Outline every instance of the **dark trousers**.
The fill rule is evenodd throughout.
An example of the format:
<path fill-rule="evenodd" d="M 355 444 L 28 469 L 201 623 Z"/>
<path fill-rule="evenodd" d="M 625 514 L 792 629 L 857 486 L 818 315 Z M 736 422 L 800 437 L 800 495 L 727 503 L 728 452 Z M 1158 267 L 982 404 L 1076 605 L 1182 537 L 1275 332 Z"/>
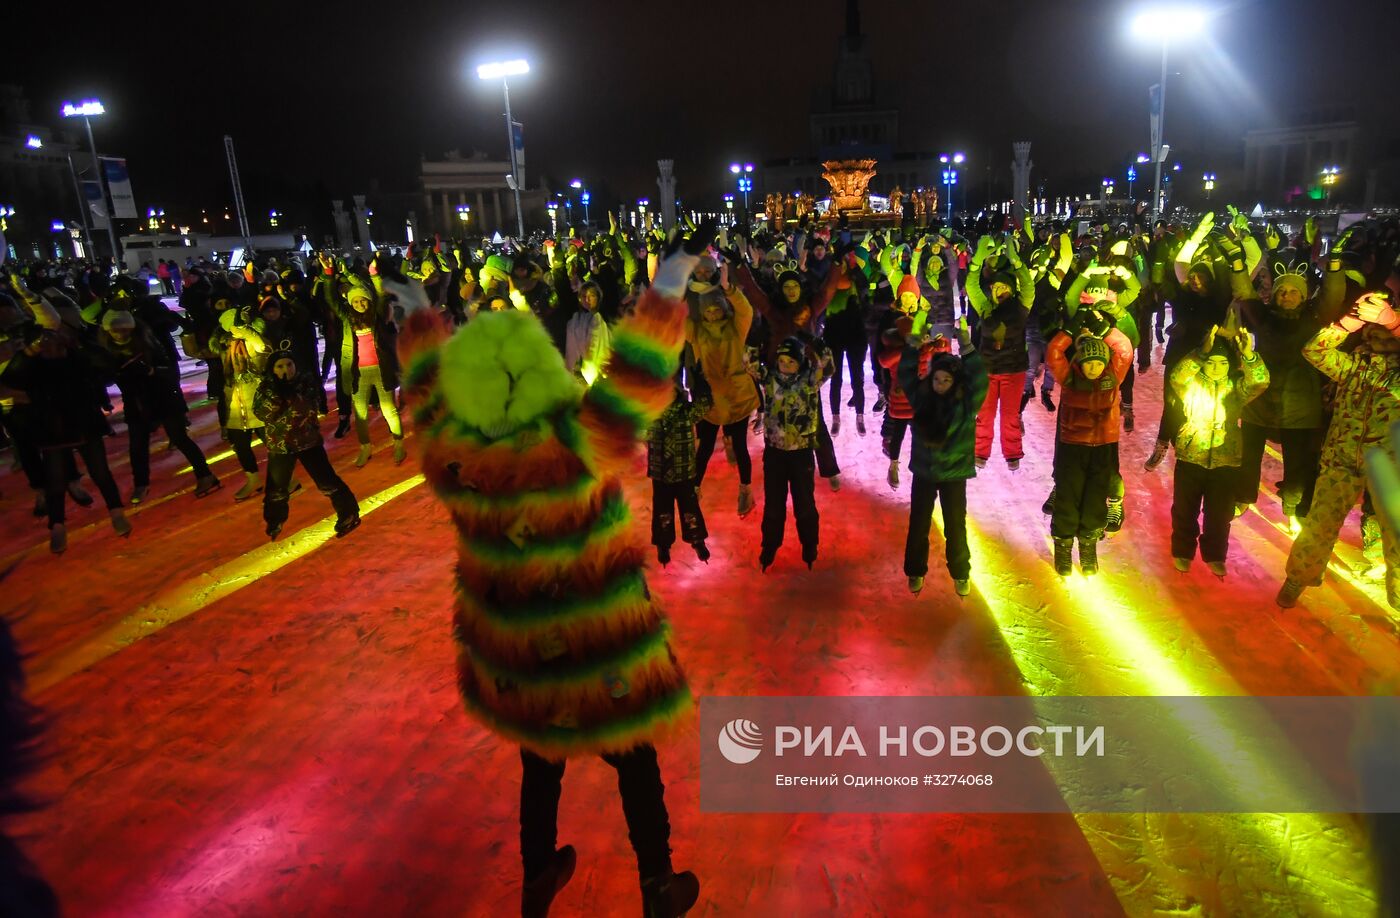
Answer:
<path fill-rule="evenodd" d="M 1273 430 L 1244 421 L 1242 425 L 1242 460 L 1237 472 L 1234 500 L 1241 503 L 1254 503 L 1258 496 L 1265 443 L 1271 436 L 1281 441 L 1284 473 L 1280 496 L 1284 514 L 1305 517 L 1310 507 L 1319 470 L 1320 448 L 1324 431 L 1320 429 L 1283 429 Z"/>
<path fill-rule="evenodd" d="M 1120 385 L 1120 392 L 1121 404 L 1123 408 L 1131 408 L 1133 405 L 1133 400 L 1136 376 L 1136 366 L 1130 365 L 1123 381 Z"/>
<path fill-rule="evenodd" d="M 892 375 L 891 371 L 882 366 L 878 360 L 880 340 L 880 333 L 872 330 L 868 339 L 870 360 L 872 371 L 872 379 L 879 393 L 888 393 Z"/>
<path fill-rule="evenodd" d="M 130 416 L 127 420 L 130 458 L 134 487 L 148 487 L 150 482 L 150 439 L 156 427 L 163 427 L 169 440 L 182 454 L 190 464 L 196 477 L 202 478 L 210 473 L 204 454 L 190 436 L 182 413 L 172 413 L 153 426 L 147 425 L 145 418 Z"/>
<path fill-rule="evenodd" d="M 260 436 L 261 430 L 256 431 L 235 429 L 227 429 L 228 439 L 238 459 L 240 466 L 246 473 L 253 474 L 258 472 L 258 463 L 252 448 L 252 440 L 255 432 Z"/>
<path fill-rule="evenodd" d="M 859 337 L 853 337 L 849 339 L 829 342 L 834 358 L 834 368 L 829 391 L 829 403 L 833 416 L 840 413 L 844 367 L 849 367 L 853 404 L 858 414 L 863 414 L 865 409 L 864 372 L 863 366 L 868 346 L 866 339 Z"/>
<path fill-rule="evenodd" d="M 704 541 L 708 536 L 702 512 L 696 494 L 696 482 L 692 480 L 676 483 L 669 483 L 653 479 L 652 522 L 652 545 L 668 548 L 675 542 L 677 513 L 680 517 L 682 540 L 689 544 L 694 545 Z"/>
<path fill-rule="evenodd" d="M 63 447 L 43 450 L 46 475 L 45 485 L 48 519 L 50 527 L 65 523 L 65 505 L 66 489 L 71 478 L 70 471 L 74 466 L 70 450 L 76 449 L 83 460 L 89 476 L 99 489 L 108 509 L 117 509 L 123 506 L 117 486 L 107 462 L 104 443 L 101 437 L 92 437 L 75 447 Z"/>
<path fill-rule="evenodd" d="M 1234 491 L 1236 486 L 1238 469 L 1234 467 L 1206 468 L 1178 458 L 1175 464 L 1173 488 L 1171 547 L 1173 557 L 1191 559 L 1195 557 L 1198 540 L 1202 559 L 1207 562 L 1224 562 L 1227 556 L 1229 529 L 1233 517 Z M 1203 513 L 1204 527 L 1199 523 Z"/>
<path fill-rule="evenodd" d="M 343 521 L 359 514 L 359 507 L 356 497 L 334 470 L 323 445 L 296 453 L 269 453 L 267 465 L 267 479 L 264 495 L 264 519 L 270 525 L 281 525 L 288 517 L 289 486 L 298 461 L 308 473 L 322 494 L 329 498 L 339 520 Z"/>
<path fill-rule="evenodd" d="M 921 577 L 927 575 L 928 565 L 930 531 L 935 503 L 941 503 L 948 572 L 956 581 L 970 577 L 970 555 L 966 527 L 966 480 L 936 481 L 917 475 L 913 475 L 909 525 L 905 548 L 904 569 L 906 577 Z"/>
<path fill-rule="evenodd" d="M 783 450 L 767 447 L 764 452 L 764 503 L 761 527 L 763 551 L 776 551 L 783 543 L 786 521 L 788 497 L 790 492 L 795 521 L 805 560 L 815 560 L 819 537 L 819 515 L 815 502 L 815 458 L 813 449 Z"/>
<path fill-rule="evenodd" d="M 722 427 L 724 435 L 730 442 L 735 454 L 740 483 L 746 485 L 751 483 L 752 464 L 747 441 L 749 426 L 747 419 L 742 419 Z M 702 419 L 696 423 L 697 449 L 697 486 L 702 483 L 710 459 L 714 451 L 716 438 L 722 428 Z"/>
<path fill-rule="evenodd" d="M 903 419 L 895 418 L 887 411 L 881 425 L 882 447 L 887 457 L 898 462 L 901 452 L 905 437 L 911 423 L 911 419 Z"/>
<path fill-rule="evenodd" d="M 639 874 L 643 879 L 662 876 L 671 873 L 670 825 L 664 799 L 664 788 L 654 747 L 647 744 L 623 754 L 604 754 L 601 758 L 617 770 L 618 786 L 631 843 L 637 859 Z M 520 755 L 523 766 L 520 801 L 520 843 L 526 884 L 538 877 L 548 866 L 557 846 L 557 819 L 565 762 L 551 762 L 523 748 Z"/>
<path fill-rule="evenodd" d="M 840 467 L 835 453 L 834 444 L 824 414 L 818 401 L 818 418 L 817 441 L 815 452 L 818 471 L 822 478 L 831 478 L 840 474 Z"/>
<path fill-rule="evenodd" d="M 27 406 L 18 406 L 8 409 L 0 409 L 0 422 L 10 439 L 30 488 L 37 491 L 46 490 L 47 474 L 44 457 L 36 444 L 34 435 L 32 409 Z M 70 474 L 69 481 L 76 480 L 79 476 L 70 450 L 64 450 Z"/>
<path fill-rule="evenodd" d="M 1097 539 L 1107 524 L 1107 502 L 1118 467 L 1118 443 L 1112 443 L 1093 446 L 1059 442 L 1056 447 L 1053 472 L 1055 498 L 1051 526 L 1052 537 L 1059 538 Z"/>
<path fill-rule="evenodd" d="M 207 378 L 206 383 L 206 394 L 209 400 L 215 403 L 219 423 L 221 428 L 226 427 L 228 419 L 228 407 L 223 395 L 225 375 L 221 359 L 217 356 L 206 359 Z"/>

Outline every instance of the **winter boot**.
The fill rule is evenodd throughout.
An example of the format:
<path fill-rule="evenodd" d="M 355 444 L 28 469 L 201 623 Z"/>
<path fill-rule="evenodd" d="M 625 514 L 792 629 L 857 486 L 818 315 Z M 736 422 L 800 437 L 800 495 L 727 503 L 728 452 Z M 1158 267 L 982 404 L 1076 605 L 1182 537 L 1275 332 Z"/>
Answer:
<path fill-rule="evenodd" d="M 882 392 L 877 398 L 873 408 L 873 413 L 880 413 L 886 410 L 887 406 L 887 401 L 885 396 Z"/>
<path fill-rule="evenodd" d="M 828 481 L 830 489 L 834 492 L 841 490 L 841 482 L 840 475 L 838 474 L 829 478 Z"/>
<path fill-rule="evenodd" d="M 1073 552 L 1074 538 L 1054 538 L 1054 564 L 1057 575 L 1068 578 L 1073 572 Z"/>
<path fill-rule="evenodd" d="M 1178 572 L 1185 573 L 1189 572 L 1192 565 L 1192 559 L 1183 557 L 1173 557 L 1173 563 L 1175 568 Z"/>
<path fill-rule="evenodd" d="M 754 434 L 762 434 L 764 427 L 764 418 L 762 413 L 756 412 L 752 422 L 751 429 Z"/>
<path fill-rule="evenodd" d="M 1305 585 L 1299 581 L 1287 577 L 1276 596 L 1276 604 L 1282 608 L 1293 608 L 1304 589 Z"/>
<path fill-rule="evenodd" d="M 858 412 L 856 416 L 856 424 L 857 434 L 862 437 L 866 436 L 867 432 L 864 415 Z"/>
<path fill-rule="evenodd" d="M 372 448 L 371 444 L 360 444 L 358 455 L 353 465 L 357 468 L 361 468 L 365 466 L 371 458 Z"/>
<path fill-rule="evenodd" d="M 1227 569 L 1225 561 L 1216 561 L 1212 562 L 1207 562 L 1207 566 L 1211 573 L 1223 580 L 1227 575 Z"/>
<path fill-rule="evenodd" d="M 64 524 L 56 524 L 50 528 L 50 537 L 49 541 L 51 552 L 55 554 L 62 554 L 66 550 L 67 540 L 66 528 Z"/>
<path fill-rule="evenodd" d="M 1020 402 L 1020 410 L 1023 414 L 1025 408 L 1032 398 L 1034 394 L 1033 390 L 1028 390 L 1023 392 Z"/>
<path fill-rule="evenodd" d="M 335 439 L 342 439 L 348 434 L 351 423 L 351 418 L 348 414 L 340 417 L 338 424 L 333 435 Z"/>
<path fill-rule="evenodd" d="M 201 498 L 221 488 L 221 483 L 217 477 L 211 473 L 197 479 L 194 494 L 195 498 Z"/>
<path fill-rule="evenodd" d="M 1096 534 L 1088 539 L 1080 538 L 1078 544 L 1080 570 L 1086 576 L 1092 576 L 1098 574 L 1097 543 L 1102 534 Z"/>
<path fill-rule="evenodd" d="M 839 435 L 841 428 L 841 419 L 839 414 L 832 416 L 830 427 L 830 434 L 834 437 Z"/>
<path fill-rule="evenodd" d="M 128 537 L 132 531 L 132 525 L 126 516 L 123 508 L 116 508 L 109 511 L 109 515 L 114 531 L 121 537 Z"/>
<path fill-rule="evenodd" d="M 355 529 L 361 524 L 361 518 L 358 512 L 352 515 L 338 520 L 335 526 L 335 534 L 336 538 L 341 538 L 348 534 Z"/>
<path fill-rule="evenodd" d="M 395 464 L 402 464 L 406 458 L 406 447 L 404 442 L 404 438 L 401 436 L 393 439 L 393 457 Z"/>
<path fill-rule="evenodd" d="M 912 576 L 908 577 L 908 590 L 913 594 L 918 595 L 923 588 L 925 579 L 923 576 Z"/>
<path fill-rule="evenodd" d="M 149 490 L 149 486 L 140 486 L 134 487 L 129 497 L 129 503 L 136 505 L 145 501 L 148 496 Z"/>
<path fill-rule="evenodd" d="M 1104 532 L 1110 534 L 1120 532 L 1124 519 L 1124 498 L 1109 498 L 1107 502 L 1107 522 Z"/>
<path fill-rule="evenodd" d="M 270 541 L 275 541 L 278 537 L 284 525 L 280 523 L 268 523 L 265 529 L 265 532 Z"/>
<path fill-rule="evenodd" d="M 1168 442 L 1159 440 L 1155 444 L 1152 452 L 1149 457 L 1145 462 L 1143 467 L 1145 471 L 1153 471 L 1161 464 L 1165 457 L 1169 446 Z"/>
<path fill-rule="evenodd" d="M 1043 406 L 1047 412 L 1053 412 L 1057 409 L 1050 393 L 1042 388 L 1040 399 Z"/>
<path fill-rule="evenodd" d="M 67 492 L 78 505 L 84 507 L 90 507 L 93 503 L 93 497 L 76 481 L 70 481 L 67 486 Z"/>
<path fill-rule="evenodd" d="M 969 577 L 962 579 L 953 579 L 956 594 L 961 597 L 965 597 L 969 595 L 971 590 L 971 585 Z"/>
<path fill-rule="evenodd" d="M 897 490 L 900 487 L 899 460 L 892 458 L 887 474 L 887 483 L 891 489 Z"/>
<path fill-rule="evenodd" d="M 263 482 L 260 473 L 254 472 L 245 472 L 246 478 L 245 484 L 235 494 L 233 499 L 237 502 L 241 502 L 250 498 L 255 494 L 263 491 Z"/>
<path fill-rule="evenodd" d="M 693 543 L 693 547 L 699 560 L 708 564 L 711 554 L 704 540 Z"/>
<path fill-rule="evenodd" d="M 740 484 L 738 494 L 738 514 L 741 518 L 746 517 L 755 509 L 756 503 L 752 493 L 751 486 L 746 484 Z"/>
<path fill-rule="evenodd" d="M 680 873 L 672 873 L 666 876 L 644 879 L 642 883 L 644 918 L 677 918 L 685 915 L 698 899 L 700 885 L 694 873 L 687 871 Z"/>
<path fill-rule="evenodd" d="M 656 550 L 658 562 L 664 567 L 670 563 L 671 557 L 669 546 L 657 546 Z"/>
<path fill-rule="evenodd" d="M 546 918 L 553 900 L 569 881 L 574 873 L 576 865 L 576 853 L 573 847 L 566 845 L 555 852 L 550 863 L 540 875 L 523 886 L 521 912 L 522 918 Z"/>
<path fill-rule="evenodd" d="M 1009 471 L 1019 471 L 1021 458 L 1007 459 L 1007 467 Z"/>
<path fill-rule="evenodd" d="M 1054 511 L 1054 507 L 1056 490 L 1052 485 L 1052 490 L 1045 501 L 1042 505 L 1042 513 L 1046 515 L 1051 515 Z"/>
<path fill-rule="evenodd" d="M 1124 405 L 1122 408 L 1122 418 L 1123 430 L 1130 433 L 1134 431 L 1135 421 L 1133 407 L 1130 405 Z"/>

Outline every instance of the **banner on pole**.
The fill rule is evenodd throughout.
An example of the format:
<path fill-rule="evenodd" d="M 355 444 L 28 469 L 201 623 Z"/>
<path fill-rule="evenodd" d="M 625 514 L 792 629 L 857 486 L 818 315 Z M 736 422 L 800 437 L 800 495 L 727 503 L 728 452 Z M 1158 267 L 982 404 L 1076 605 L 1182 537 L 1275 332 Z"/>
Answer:
<path fill-rule="evenodd" d="M 1161 83 L 1152 85 L 1149 89 L 1150 113 L 1150 130 L 1152 155 L 1154 160 L 1160 161 L 1162 104 Z"/>
<path fill-rule="evenodd" d="M 94 229 L 107 229 L 108 225 L 107 210 L 100 183 L 93 180 L 83 180 L 82 184 L 84 196 L 87 206 L 90 220 Z"/>
<path fill-rule="evenodd" d="M 128 219 L 138 217 L 125 158 L 101 157 L 102 167 L 112 201 L 112 213 L 114 217 Z"/>

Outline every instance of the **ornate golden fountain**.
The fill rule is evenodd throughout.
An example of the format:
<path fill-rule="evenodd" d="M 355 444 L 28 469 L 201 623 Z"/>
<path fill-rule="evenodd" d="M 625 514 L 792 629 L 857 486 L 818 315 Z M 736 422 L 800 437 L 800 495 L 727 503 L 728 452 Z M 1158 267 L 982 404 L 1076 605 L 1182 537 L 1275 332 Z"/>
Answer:
<path fill-rule="evenodd" d="M 870 213 L 868 186 L 877 173 L 877 161 L 873 159 L 847 159 L 822 162 L 823 176 L 832 189 L 830 216 L 845 214 L 853 216 Z"/>

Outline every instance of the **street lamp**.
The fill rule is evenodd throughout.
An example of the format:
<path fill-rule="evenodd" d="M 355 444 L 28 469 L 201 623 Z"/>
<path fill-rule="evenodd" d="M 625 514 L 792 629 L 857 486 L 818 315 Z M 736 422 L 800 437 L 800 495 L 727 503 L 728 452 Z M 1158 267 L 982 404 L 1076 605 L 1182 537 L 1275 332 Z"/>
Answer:
<path fill-rule="evenodd" d="M 8 225 L 7 221 L 9 217 L 13 216 L 17 213 L 13 207 L 6 205 L 0 205 L 0 231 L 8 231 Z"/>
<path fill-rule="evenodd" d="M 489 63 L 478 66 L 477 71 L 478 77 L 483 80 L 500 79 L 502 86 L 505 105 L 511 173 L 511 184 L 514 195 L 518 233 L 518 237 L 523 240 L 524 231 L 516 151 L 514 123 L 510 107 L 508 85 L 508 77 L 527 74 L 529 70 L 528 61 L 521 59 Z"/>
<path fill-rule="evenodd" d="M 557 236 L 558 230 L 557 222 L 558 200 L 551 199 L 546 206 L 547 211 L 551 224 L 551 235 Z"/>
<path fill-rule="evenodd" d="M 26 146 L 31 149 L 41 149 L 43 145 L 41 138 L 36 135 L 29 134 L 26 139 Z"/>
<path fill-rule="evenodd" d="M 163 209 L 148 208 L 148 228 L 153 232 L 158 231 L 161 221 L 164 217 L 165 213 Z"/>
<path fill-rule="evenodd" d="M 740 164 L 736 162 L 730 165 L 730 171 L 737 176 L 737 190 L 744 194 L 744 209 L 747 214 L 749 210 L 749 195 L 753 188 L 752 174 L 755 166 L 751 163 Z"/>
<path fill-rule="evenodd" d="M 462 226 L 464 233 L 470 217 L 471 206 L 467 204 L 461 204 L 456 207 L 457 217 Z"/>
<path fill-rule="evenodd" d="M 945 167 L 942 171 L 942 182 L 945 187 L 945 194 L 947 206 L 947 222 L 951 225 L 952 203 L 952 187 L 958 183 L 958 171 L 954 166 L 962 164 L 965 160 L 965 155 L 960 152 L 950 154 L 939 154 L 939 161 Z"/>
<path fill-rule="evenodd" d="M 97 175 L 104 202 L 108 201 L 108 190 L 100 161 L 98 157 L 91 125 L 91 117 L 105 114 L 105 109 L 100 101 L 95 99 L 87 99 L 76 104 L 64 103 L 62 113 L 64 117 L 83 117 L 89 141 L 93 165 Z M 114 227 L 114 214 L 107 213 L 107 229 L 114 262 L 120 262 L 120 257 Z"/>
<path fill-rule="evenodd" d="M 1330 195 L 1332 187 L 1338 180 L 1340 168 L 1335 166 L 1324 167 L 1321 171 L 1321 182 L 1324 192 L 1324 202 L 1330 202 Z"/>
<path fill-rule="evenodd" d="M 277 228 L 279 225 L 279 220 L 283 215 L 275 209 L 271 209 L 269 215 L 269 224 L 271 228 Z"/>
<path fill-rule="evenodd" d="M 591 198 L 590 192 L 585 188 L 580 196 L 581 202 L 584 208 L 585 216 L 585 227 L 589 226 L 590 222 L 589 211 L 589 206 Z"/>
<path fill-rule="evenodd" d="M 727 211 L 727 218 L 730 225 L 734 224 L 733 208 L 734 208 L 734 194 L 726 194 L 722 197 Z"/>
<path fill-rule="evenodd" d="M 1189 7 L 1171 6 L 1142 11 L 1133 21 L 1132 30 L 1139 37 L 1161 41 L 1161 63 L 1160 80 L 1156 102 L 1157 112 L 1156 129 L 1153 133 L 1151 156 L 1156 164 L 1154 181 L 1153 214 L 1154 225 L 1161 214 L 1162 161 L 1166 156 L 1161 144 L 1164 136 L 1168 49 L 1171 39 L 1191 37 L 1203 29 L 1206 17 L 1201 10 Z"/>
<path fill-rule="evenodd" d="M 1216 181 L 1215 173 L 1209 172 L 1203 175 L 1203 184 L 1207 200 L 1210 200 Z"/>

